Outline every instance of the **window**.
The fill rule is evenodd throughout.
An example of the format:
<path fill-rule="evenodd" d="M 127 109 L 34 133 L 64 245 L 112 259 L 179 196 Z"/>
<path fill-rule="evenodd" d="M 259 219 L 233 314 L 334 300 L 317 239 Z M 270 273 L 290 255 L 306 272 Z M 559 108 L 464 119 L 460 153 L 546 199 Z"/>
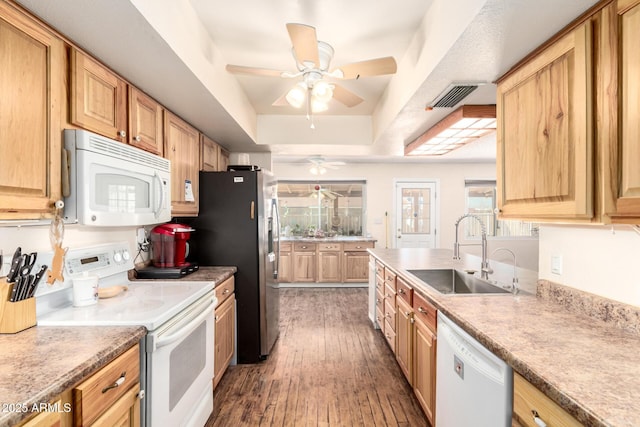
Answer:
<path fill-rule="evenodd" d="M 474 215 L 480 218 L 483 222 L 488 236 L 505 237 L 538 237 L 538 224 L 519 220 L 498 220 L 495 210 L 497 206 L 496 201 L 496 182 L 492 180 L 465 180 L 466 212 Z M 481 237 L 481 227 L 476 221 L 465 221 L 466 237 Z"/>
<path fill-rule="evenodd" d="M 278 182 L 278 199 L 282 231 L 283 235 L 298 236 L 304 236 L 315 235 L 320 229 L 320 234 L 329 235 L 363 236 L 365 232 L 365 197 L 366 181 L 290 181 L 284 180 Z"/>

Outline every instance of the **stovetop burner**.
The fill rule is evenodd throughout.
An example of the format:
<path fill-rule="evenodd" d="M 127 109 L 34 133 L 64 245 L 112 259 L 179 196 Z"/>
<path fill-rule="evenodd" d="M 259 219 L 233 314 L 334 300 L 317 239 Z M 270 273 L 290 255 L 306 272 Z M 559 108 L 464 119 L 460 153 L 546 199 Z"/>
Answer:
<path fill-rule="evenodd" d="M 140 269 L 136 269 L 136 277 L 139 279 L 178 279 L 199 270 L 199 265 L 192 263 L 185 266 L 177 268 L 163 268 L 152 266 L 145 267 Z"/>

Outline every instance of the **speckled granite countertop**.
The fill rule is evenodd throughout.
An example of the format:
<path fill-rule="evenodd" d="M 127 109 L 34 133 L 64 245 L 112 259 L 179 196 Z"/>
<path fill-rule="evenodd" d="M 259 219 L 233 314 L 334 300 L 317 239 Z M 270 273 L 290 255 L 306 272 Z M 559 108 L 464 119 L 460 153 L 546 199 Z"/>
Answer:
<path fill-rule="evenodd" d="M 293 236 L 288 237 L 282 237 L 279 239 L 283 242 L 303 242 L 307 243 L 322 242 L 376 242 L 377 240 L 373 238 L 369 238 L 362 236 L 339 236 L 319 238 L 311 237 Z"/>
<path fill-rule="evenodd" d="M 433 250 L 409 249 L 369 249 L 370 253 L 404 277 L 439 309 L 543 392 L 586 426 L 640 426 L 640 365 L 636 358 L 640 351 L 640 335 L 628 328 L 616 326 L 615 312 L 628 318 L 638 314 L 633 307 L 609 310 L 613 315 L 609 321 L 601 320 L 564 307 L 565 301 L 556 301 L 547 295 L 548 291 L 522 295 L 443 295 L 408 274 L 406 269 L 429 268 L 479 268 L 478 257 L 465 257 L 460 261 L 452 261 L 452 251 L 443 249 Z M 530 276 L 525 287 L 531 292 Z M 509 273 L 501 265 L 500 274 Z M 519 270 L 519 274 L 528 272 Z"/>
<path fill-rule="evenodd" d="M 155 280 L 170 281 L 174 280 L 179 281 L 210 281 L 215 282 L 215 287 L 238 271 L 235 266 L 200 266 L 197 271 L 177 279 L 139 279 L 135 278 L 135 270 L 130 270 L 129 275 L 131 280 Z"/>
<path fill-rule="evenodd" d="M 24 412 L 22 408 L 31 408 L 33 404 L 48 403 L 61 393 L 79 383 L 135 344 L 147 333 L 145 327 L 58 327 L 36 326 L 19 333 L 0 335 L 0 427 L 10 426 L 29 416 L 30 412 Z"/>

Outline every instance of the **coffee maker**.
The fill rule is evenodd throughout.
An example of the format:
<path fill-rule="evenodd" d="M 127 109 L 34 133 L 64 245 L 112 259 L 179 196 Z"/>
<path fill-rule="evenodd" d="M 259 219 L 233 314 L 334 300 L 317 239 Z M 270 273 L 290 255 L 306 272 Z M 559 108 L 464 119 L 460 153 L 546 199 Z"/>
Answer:
<path fill-rule="evenodd" d="M 168 223 L 159 225 L 153 228 L 150 233 L 151 249 L 151 266 L 136 270 L 137 278 L 179 278 L 198 270 L 197 264 L 186 261 L 189 246 L 188 241 L 194 229 L 187 225 L 175 223 Z"/>

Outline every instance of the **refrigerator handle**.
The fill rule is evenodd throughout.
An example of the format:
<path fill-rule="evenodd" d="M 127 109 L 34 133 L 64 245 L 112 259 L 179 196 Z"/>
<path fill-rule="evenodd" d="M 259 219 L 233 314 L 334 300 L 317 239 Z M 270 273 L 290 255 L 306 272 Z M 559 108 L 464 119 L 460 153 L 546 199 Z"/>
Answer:
<path fill-rule="evenodd" d="M 251 201 L 250 208 L 250 219 L 253 220 L 255 219 L 255 201 Z"/>
<path fill-rule="evenodd" d="M 279 266 L 280 252 L 280 246 L 279 242 L 280 238 L 279 234 L 280 230 L 280 225 L 278 207 L 276 199 L 272 199 L 273 209 L 274 224 L 273 225 L 273 233 L 272 237 L 276 244 L 276 256 L 274 268 L 274 279 L 278 279 Z"/>

